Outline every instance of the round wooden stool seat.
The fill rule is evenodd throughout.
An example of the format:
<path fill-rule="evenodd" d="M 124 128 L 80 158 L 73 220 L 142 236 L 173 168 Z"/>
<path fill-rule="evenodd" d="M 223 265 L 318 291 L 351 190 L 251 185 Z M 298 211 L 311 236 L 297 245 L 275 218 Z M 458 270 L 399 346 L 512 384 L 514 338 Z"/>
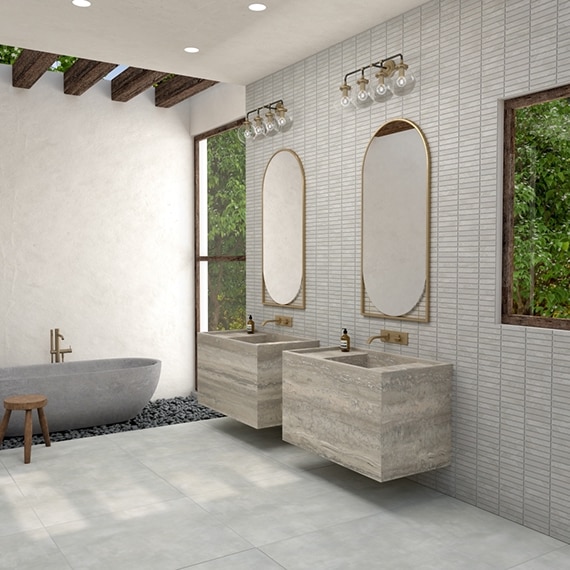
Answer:
<path fill-rule="evenodd" d="M 30 410 L 44 407 L 47 403 L 47 397 L 40 394 L 32 394 L 30 395 L 17 395 L 8 397 L 4 401 L 4 407 L 8 410 Z"/>
<path fill-rule="evenodd" d="M 51 445 L 47 421 L 43 408 L 47 405 L 48 401 L 47 396 L 40 394 L 26 394 L 22 395 L 15 395 L 4 399 L 4 406 L 5 410 L 4 415 L 0 424 L 0 446 L 4 438 L 12 411 L 25 411 L 24 436 L 24 463 L 31 463 L 31 458 L 32 434 L 33 430 L 32 423 L 32 410 L 37 409 L 39 420 L 45 443 L 48 448 Z"/>

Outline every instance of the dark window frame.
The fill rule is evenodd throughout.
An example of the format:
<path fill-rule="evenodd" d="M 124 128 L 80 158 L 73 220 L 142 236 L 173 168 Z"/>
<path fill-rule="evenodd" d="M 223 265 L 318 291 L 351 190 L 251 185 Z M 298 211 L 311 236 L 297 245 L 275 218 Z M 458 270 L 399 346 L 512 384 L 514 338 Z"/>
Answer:
<path fill-rule="evenodd" d="M 503 153 L 503 222 L 502 245 L 502 282 L 501 323 L 506 324 L 555 329 L 570 330 L 570 319 L 553 318 L 529 315 L 520 315 L 512 313 L 513 303 L 514 216 L 515 174 L 515 117 L 517 109 L 568 97 L 570 97 L 570 85 L 566 85 L 509 99 L 504 101 L 504 130 Z"/>

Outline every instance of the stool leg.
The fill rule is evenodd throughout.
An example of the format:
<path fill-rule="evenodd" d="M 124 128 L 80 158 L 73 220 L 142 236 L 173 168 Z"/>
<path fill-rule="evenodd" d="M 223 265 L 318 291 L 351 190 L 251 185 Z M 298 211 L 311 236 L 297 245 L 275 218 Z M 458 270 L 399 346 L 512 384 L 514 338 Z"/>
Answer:
<path fill-rule="evenodd" d="M 32 410 L 25 410 L 25 416 L 24 439 L 24 463 L 26 464 L 30 463 L 31 459 L 32 433 Z"/>
<path fill-rule="evenodd" d="M 43 407 L 37 409 L 40 423 L 46 447 L 52 446 L 51 445 L 47 421 L 47 419 Z"/>
<path fill-rule="evenodd" d="M 2 421 L 0 424 L 0 445 L 2 444 L 8 425 L 11 414 L 11 410 L 7 409 L 6 409 L 3 416 Z"/>

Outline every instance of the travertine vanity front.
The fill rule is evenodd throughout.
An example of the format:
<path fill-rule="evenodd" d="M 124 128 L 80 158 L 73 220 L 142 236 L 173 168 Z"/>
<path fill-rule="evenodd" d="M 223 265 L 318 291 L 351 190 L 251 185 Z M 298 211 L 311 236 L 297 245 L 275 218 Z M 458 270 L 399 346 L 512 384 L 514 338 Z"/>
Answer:
<path fill-rule="evenodd" d="M 197 363 L 198 401 L 202 404 L 255 428 L 263 428 L 281 425 L 282 375 L 282 351 L 319 346 L 319 340 L 311 340 L 293 336 L 261 331 L 250 335 L 241 330 L 230 330 L 198 333 L 197 346 Z"/>
<path fill-rule="evenodd" d="M 349 353 L 342 353 L 339 349 L 324 347 L 283 353 L 283 439 L 378 481 L 385 481 L 443 467 L 449 465 L 451 452 L 451 395 L 452 365 L 438 362 L 373 351 L 353 350 Z"/>

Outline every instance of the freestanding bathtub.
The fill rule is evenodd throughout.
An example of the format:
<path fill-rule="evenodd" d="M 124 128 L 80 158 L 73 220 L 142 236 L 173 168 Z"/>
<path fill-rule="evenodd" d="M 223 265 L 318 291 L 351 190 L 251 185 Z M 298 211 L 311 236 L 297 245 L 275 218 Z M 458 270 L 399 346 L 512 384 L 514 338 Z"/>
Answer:
<path fill-rule="evenodd" d="M 2 401 L 10 395 L 39 393 L 47 395 L 48 403 L 45 409 L 50 432 L 59 431 L 123 422 L 137 415 L 150 400 L 158 383 L 162 361 L 146 358 L 117 358 L 53 364 L 45 364 L 0 368 L 0 413 L 4 412 Z M 24 412 L 12 412 L 6 436 L 23 435 Z M 34 411 L 34 433 L 41 433 L 37 415 Z"/>

